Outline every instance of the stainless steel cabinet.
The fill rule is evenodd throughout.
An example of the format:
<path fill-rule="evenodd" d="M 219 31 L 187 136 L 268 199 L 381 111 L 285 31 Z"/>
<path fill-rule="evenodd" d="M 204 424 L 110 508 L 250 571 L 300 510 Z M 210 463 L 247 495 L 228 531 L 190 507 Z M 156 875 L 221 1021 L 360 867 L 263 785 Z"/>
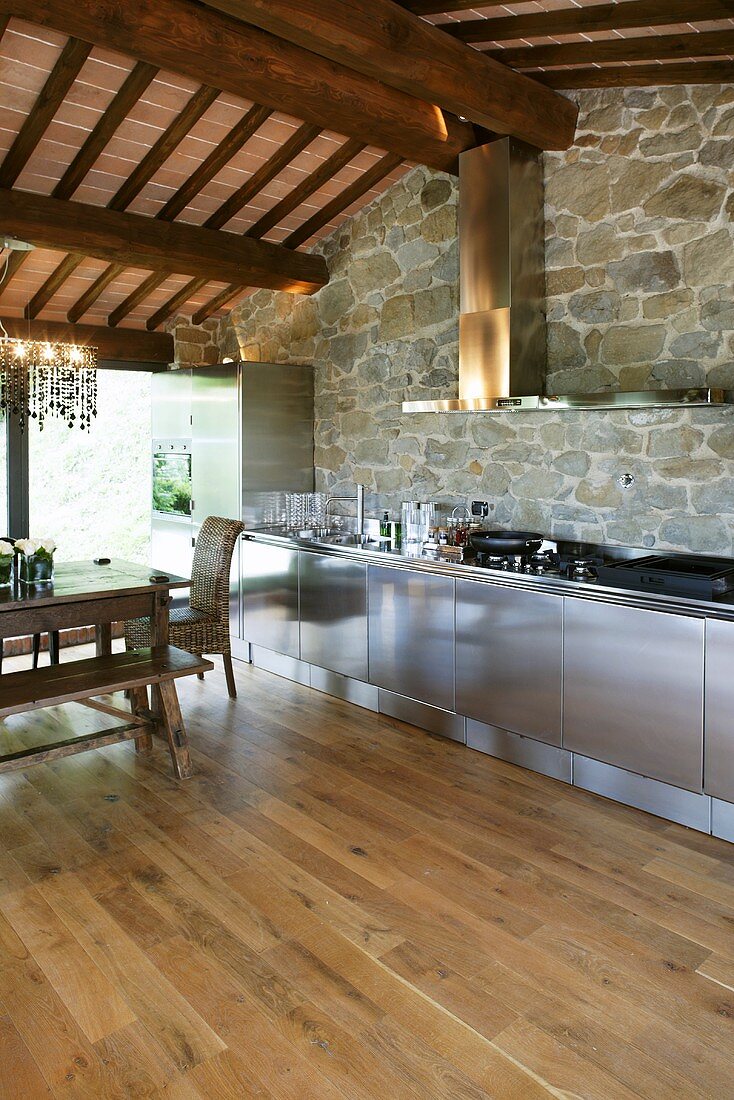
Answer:
<path fill-rule="evenodd" d="M 329 670 L 366 682 L 368 669 L 367 586 L 367 564 L 333 555 L 300 551 L 300 636 L 302 660 Z"/>
<path fill-rule="evenodd" d="M 561 738 L 563 625 L 562 597 L 458 579 L 456 590 L 456 708 L 459 713 L 493 726 L 559 746 Z"/>
<path fill-rule="evenodd" d="M 454 711 L 454 578 L 389 567 L 370 566 L 368 574 L 369 620 L 369 668 L 370 682 L 385 689 L 450 711 Z"/>
<path fill-rule="evenodd" d="M 243 623 L 244 641 L 296 658 L 299 658 L 299 613 L 298 550 L 246 540 L 241 547 Z"/>
<path fill-rule="evenodd" d="M 707 793 L 730 802 L 734 802 L 734 622 L 708 620 L 706 625 L 705 692 L 705 767 L 704 788 Z"/>
<path fill-rule="evenodd" d="M 563 748 L 693 791 L 702 791 L 703 771 L 703 679 L 704 623 L 699 619 L 582 600 L 565 599 Z"/>

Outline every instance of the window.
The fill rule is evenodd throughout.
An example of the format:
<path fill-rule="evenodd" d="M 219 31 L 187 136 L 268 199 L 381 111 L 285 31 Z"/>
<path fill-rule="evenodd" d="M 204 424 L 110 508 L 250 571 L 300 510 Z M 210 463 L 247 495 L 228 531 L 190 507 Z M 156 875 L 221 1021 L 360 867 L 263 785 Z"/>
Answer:
<path fill-rule="evenodd" d="M 62 421 L 47 417 L 42 432 L 34 422 L 28 429 L 29 463 L 29 532 L 32 537 L 51 536 L 57 541 L 57 560 L 89 560 L 98 556 L 116 557 L 149 565 L 150 559 L 151 474 L 151 375 L 144 371 L 98 370 L 98 412 L 88 432 L 70 428 Z"/>
<path fill-rule="evenodd" d="M 0 411 L 0 537 L 8 533 L 8 478 L 7 423 L 4 412 Z"/>

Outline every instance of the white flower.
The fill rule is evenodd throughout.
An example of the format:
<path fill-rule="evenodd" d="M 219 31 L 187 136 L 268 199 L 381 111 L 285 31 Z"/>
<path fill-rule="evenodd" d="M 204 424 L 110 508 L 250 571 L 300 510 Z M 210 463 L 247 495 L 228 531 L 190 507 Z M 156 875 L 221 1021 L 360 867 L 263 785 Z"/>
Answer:
<path fill-rule="evenodd" d="M 43 550 L 50 555 L 54 554 L 57 545 L 54 539 L 50 537 L 45 537 L 37 540 L 37 549 Z"/>
<path fill-rule="evenodd" d="M 12 544 L 3 540 L 0 540 L 0 557 L 12 556 L 14 552 L 14 548 Z"/>
<path fill-rule="evenodd" d="M 38 546 L 38 540 L 28 539 L 20 539 L 15 541 L 15 549 L 26 556 L 31 556 L 36 553 Z"/>

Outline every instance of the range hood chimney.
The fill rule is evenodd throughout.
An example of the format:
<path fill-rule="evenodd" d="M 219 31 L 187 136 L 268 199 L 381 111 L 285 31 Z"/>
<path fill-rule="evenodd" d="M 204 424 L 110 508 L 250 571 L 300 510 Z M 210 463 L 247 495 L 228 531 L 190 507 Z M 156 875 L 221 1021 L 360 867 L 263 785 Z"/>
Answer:
<path fill-rule="evenodd" d="M 459 156 L 459 238 L 460 250 L 459 399 L 402 402 L 403 412 L 502 411 L 625 408 L 727 404 L 733 397 L 728 391 L 703 388 L 638 391 L 612 391 L 559 395 L 546 395 L 546 350 L 543 179 L 541 152 L 509 136 L 464 152 Z"/>

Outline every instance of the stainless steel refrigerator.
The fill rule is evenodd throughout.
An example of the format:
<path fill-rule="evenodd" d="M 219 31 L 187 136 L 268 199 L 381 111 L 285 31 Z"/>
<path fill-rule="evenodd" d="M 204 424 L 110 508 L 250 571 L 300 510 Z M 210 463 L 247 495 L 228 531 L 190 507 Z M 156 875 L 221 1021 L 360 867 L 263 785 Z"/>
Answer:
<path fill-rule="evenodd" d="M 153 480 L 151 565 L 157 570 L 185 575 L 190 571 L 196 535 L 206 515 L 216 515 L 242 519 L 248 528 L 261 525 L 277 494 L 290 491 L 307 492 L 314 489 L 314 423 L 313 369 L 307 366 L 244 362 L 170 371 L 152 376 L 152 450 Z M 241 638 L 240 561 L 237 549 L 232 570 L 232 639 Z"/>

